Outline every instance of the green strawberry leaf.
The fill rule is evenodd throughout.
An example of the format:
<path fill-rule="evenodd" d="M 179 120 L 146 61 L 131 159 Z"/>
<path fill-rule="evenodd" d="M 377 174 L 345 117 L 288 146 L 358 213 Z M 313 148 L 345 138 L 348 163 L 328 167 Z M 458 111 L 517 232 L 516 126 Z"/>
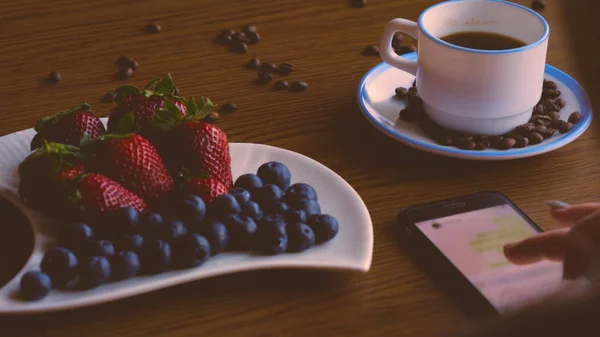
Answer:
<path fill-rule="evenodd" d="M 37 121 L 34 127 L 34 130 L 39 133 L 43 130 L 45 125 L 50 122 L 53 118 L 53 116 L 45 116 L 47 117 L 43 117 Z"/>
<path fill-rule="evenodd" d="M 68 113 L 72 113 L 78 111 L 91 111 L 91 106 L 86 102 L 85 102 L 77 105 L 73 108 L 70 110 L 66 112 Z"/>
<path fill-rule="evenodd" d="M 155 86 L 162 78 L 160 77 L 155 77 L 145 86 L 143 90 L 146 91 L 151 91 Z"/>
<path fill-rule="evenodd" d="M 135 122 L 135 118 L 134 113 L 130 111 L 123 115 L 119 121 L 119 123 L 116 130 L 117 133 L 129 133 L 133 131 Z"/>
<path fill-rule="evenodd" d="M 119 103 L 126 97 L 135 94 L 141 94 L 140 90 L 136 87 L 131 85 L 123 85 L 119 87 L 113 92 L 116 94 L 115 102 Z"/>
<path fill-rule="evenodd" d="M 162 95 L 166 96 L 168 95 L 172 95 L 173 91 L 175 87 L 173 80 L 170 74 L 167 75 L 167 76 L 163 78 L 156 84 L 154 92 L 158 95 Z"/>

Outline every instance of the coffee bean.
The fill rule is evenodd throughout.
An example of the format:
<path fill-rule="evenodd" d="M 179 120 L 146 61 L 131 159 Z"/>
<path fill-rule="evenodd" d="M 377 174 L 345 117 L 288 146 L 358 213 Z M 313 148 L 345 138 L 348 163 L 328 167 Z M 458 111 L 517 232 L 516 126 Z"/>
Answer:
<path fill-rule="evenodd" d="M 568 122 L 559 119 L 552 122 L 551 127 L 555 129 L 560 129 L 563 125 L 567 123 Z"/>
<path fill-rule="evenodd" d="M 260 69 L 261 65 L 261 64 L 260 60 L 256 58 L 251 58 L 253 59 L 250 59 L 247 65 L 247 68 L 252 69 Z"/>
<path fill-rule="evenodd" d="M 576 111 L 572 113 L 571 114 L 568 119 L 568 122 L 575 124 L 577 124 L 581 118 L 581 113 L 577 111 Z"/>
<path fill-rule="evenodd" d="M 414 46 L 410 45 L 411 46 L 403 45 L 405 46 L 401 46 L 396 52 L 398 55 L 402 55 L 410 53 L 418 51 L 416 50 L 418 49 Z"/>
<path fill-rule="evenodd" d="M 128 56 L 121 56 L 117 61 L 117 65 L 124 68 L 130 68 L 135 71 L 138 67 L 138 62 L 133 59 L 132 57 Z"/>
<path fill-rule="evenodd" d="M 532 144 L 537 144 L 541 143 L 544 139 L 544 138 L 541 134 L 536 132 L 533 132 L 528 135 L 529 143 Z"/>
<path fill-rule="evenodd" d="M 117 77 L 120 79 L 124 80 L 129 78 L 134 75 L 134 71 L 133 69 L 129 67 L 124 67 L 126 68 L 121 68 L 117 73 Z"/>
<path fill-rule="evenodd" d="M 415 79 L 412 84 L 412 88 L 415 88 L 416 89 L 417 84 L 417 80 Z"/>
<path fill-rule="evenodd" d="M 547 131 L 547 127 L 544 125 L 539 125 L 534 128 L 533 132 L 536 132 L 542 134 L 546 132 Z"/>
<path fill-rule="evenodd" d="M 522 135 L 525 135 L 534 130 L 536 126 L 532 123 L 526 123 L 528 124 L 521 125 L 516 128 L 516 132 Z"/>
<path fill-rule="evenodd" d="M 529 139 L 526 137 L 520 135 L 516 135 L 514 139 L 515 139 L 515 143 L 514 147 L 518 148 L 522 148 L 526 147 L 529 143 Z"/>
<path fill-rule="evenodd" d="M 563 98 L 559 98 L 554 101 L 555 105 L 558 109 L 559 110 L 563 108 L 566 104 L 566 102 Z"/>
<path fill-rule="evenodd" d="M 270 73 L 264 72 L 259 72 L 258 75 L 258 82 L 261 84 L 265 84 L 269 82 L 273 79 L 273 77 Z"/>
<path fill-rule="evenodd" d="M 399 87 L 395 89 L 395 93 L 396 97 L 401 98 L 405 98 L 407 96 L 408 92 L 409 91 L 405 88 L 403 87 Z"/>
<path fill-rule="evenodd" d="M 489 148 L 491 144 L 490 140 L 486 138 L 478 140 L 474 143 L 476 143 L 475 150 L 484 150 Z"/>
<path fill-rule="evenodd" d="M 553 101 L 551 98 L 545 97 L 540 100 L 540 104 L 544 105 L 546 109 L 547 112 L 550 111 L 556 110 L 556 106 L 555 106 Z"/>
<path fill-rule="evenodd" d="M 216 43 L 221 44 L 229 44 L 232 40 L 232 36 L 230 35 L 223 34 L 219 34 L 216 38 Z"/>
<path fill-rule="evenodd" d="M 286 63 L 281 63 L 277 68 L 277 72 L 283 75 L 285 75 L 289 74 L 294 70 L 294 66 L 292 64 Z"/>
<path fill-rule="evenodd" d="M 287 81 L 283 80 L 279 80 L 274 84 L 273 89 L 279 91 L 286 90 L 289 88 L 289 84 Z"/>
<path fill-rule="evenodd" d="M 516 140 L 513 138 L 507 137 L 503 139 L 501 143 L 501 149 L 507 150 L 513 148 L 516 144 Z"/>
<path fill-rule="evenodd" d="M 487 138 L 491 141 L 490 142 L 491 147 L 498 148 L 499 148 L 502 143 L 503 139 L 503 136 L 491 136 Z"/>
<path fill-rule="evenodd" d="M 440 145 L 449 146 L 453 145 L 454 140 L 452 136 L 450 135 L 437 135 L 435 138 L 435 139 Z"/>
<path fill-rule="evenodd" d="M 268 73 L 274 72 L 277 68 L 277 66 L 275 64 L 271 63 L 262 63 L 260 69 L 263 72 L 270 72 Z"/>
<path fill-rule="evenodd" d="M 248 44 L 250 43 L 250 39 L 242 32 L 238 32 L 232 36 L 233 41 L 238 41 L 243 43 Z"/>
<path fill-rule="evenodd" d="M 52 71 L 54 72 L 49 73 L 47 80 L 52 83 L 57 83 L 61 81 L 62 79 L 62 77 L 60 73 L 56 71 Z"/>
<path fill-rule="evenodd" d="M 248 32 L 250 33 L 246 33 L 247 40 L 249 44 L 255 44 L 259 42 L 260 42 L 261 38 L 259 34 L 260 33 L 254 32 Z"/>
<path fill-rule="evenodd" d="M 108 103 L 113 103 L 115 100 L 116 96 L 117 95 L 113 92 L 110 91 L 106 93 L 103 98 L 102 101 Z"/>
<path fill-rule="evenodd" d="M 376 45 L 368 45 L 370 46 L 366 46 L 363 51 L 363 55 L 370 56 L 375 56 L 379 55 L 379 47 Z"/>
<path fill-rule="evenodd" d="M 460 149 L 467 150 L 473 150 L 475 149 L 477 145 L 476 142 L 471 139 L 467 137 L 465 138 L 460 138 L 457 143 L 457 144 Z"/>
<path fill-rule="evenodd" d="M 306 82 L 302 81 L 295 81 L 291 83 L 290 90 L 294 92 L 299 92 L 307 90 L 308 86 L 308 85 Z"/>
<path fill-rule="evenodd" d="M 245 25 L 242 29 L 242 33 L 243 31 L 247 36 L 250 33 L 256 33 L 258 32 L 257 27 L 251 24 L 247 24 L 249 25 Z"/>
<path fill-rule="evenodd" d="M 537 10 L 544 10 L 546 6 L 546 5 L 544 0 L 533 0 L 531 5 L 532 9 Z"/>
<path fill-rule="evenodd" d="M 396 32 L 398 33 L 395 33 L 392 40 L 392 44 L 396 44 L 396 45 L 400 46 L 401 43 L 404 39 L 404 35 L 402 33 Z"/>
<path fill-rule="evenodd" d="M 367 0 L 352 0 L 352 7 L 357 8 L 364 8 L 366 6 Z"/>
<path fill-rule="evenodd" d="M 542 136 L 546 139 L 551 137 L 555 134 L 556 130 L 557 129 L 552 128 L 548 128 L 547 127 L 546 132 L 542 133 Z"/>
<path fill-rule="evenodd" d="M 547 115 L 549 117 L 553 120 L 552 121 L 560 119 L 560 113 L 557 111 L 549 111 Z"/>
<path fill-rule="evenodd" d="M 246 53 L 248 48 L 246 44 L 237 40 L 233 40 L 231 46 L 231 52 L 235 53 L 242 54 Z"/>
<path fill-rule="evenodd" d="M 152 24 L 148 24 L 145 28 L 146 32 L 151 33 L 159 33 L 162 29 L 162 28 L 159 24 L 155 23 L 150 23 Z"/>
<path fill-rule="evenodd" d="M 544 80 L 543 83 L 543 89 L 547 89 L 556 90 L 557 88 L 557 86 L 555 82 L 551 81 Z"/>
<path fill-rule="evenodd" d="M 219 119 L 220 115 L 218 112 L 212 111 L 205 117 L 206 120 L 210 122 L 213 121 L 217 121 L 215 120 Z"/>
<path fill-rule="evenodd" d="M 533 114 L 536 115 L 541 115 L 546 113 L 547 111 L 546 107 L 542 104 L 538 104 L 534 107 L 533 112 Z"/>
<path fill-rule="evenodd" d="M 229 35 L 231 36 L 235 34 L 236 32 L 234 30 L 230 29 L 226 29 L 222 31 L 221 34 L 225 35 Z"/>
<path fill-rule="evenodd" d="M 559 132 L 562 134 L 569 133 L 567 132 L 571 131 L 574 126 L 574 124 L 569 122 L 568 123 L 564 123 L 559 129 Z"/>
<path fill-rule="evenodd" d="M 220 112 L 225 113 L 231 113 L 235 111 L 236 111 L 237 107 L 235 103 L 226 103 L 222 105 L 220 109 Z"/>
<path fill-rule="evenodd" d="M 560 90 L 544 89 L 543 88 L 542 97 L 545 97 L 553 99 L 554 99 L 558 98 L 561 94 Z"/>

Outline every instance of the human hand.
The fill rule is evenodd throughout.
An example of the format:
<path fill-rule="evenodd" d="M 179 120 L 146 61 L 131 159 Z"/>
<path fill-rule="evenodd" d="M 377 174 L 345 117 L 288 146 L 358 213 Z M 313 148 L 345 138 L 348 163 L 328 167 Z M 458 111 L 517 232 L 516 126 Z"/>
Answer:
<path fill-rule="evenodd" d="M 559 202 L 549 203 L 552 208 L 551 215 L 561 223 L 565 228 L 548 231 L 528 238 L 516 243 L 505 245 L 504 253 L 508 260 L 517 265 L 523 265 L 535 263 L 542 260 L 563 261 L 563 279 L 574 279 L 585 275 L 592 265 L 598 262 L 600 255 L 600 203 L 589 203 L 570 206 Z"/>

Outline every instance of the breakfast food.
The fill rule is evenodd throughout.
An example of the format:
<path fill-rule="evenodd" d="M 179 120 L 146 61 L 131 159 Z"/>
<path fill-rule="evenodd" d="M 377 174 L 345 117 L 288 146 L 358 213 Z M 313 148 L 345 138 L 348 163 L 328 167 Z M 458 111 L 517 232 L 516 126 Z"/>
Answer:
<path fill-rule="evenodd" d="M 316 190 L 307 183 L 292 183 L 292 175 L 285 163 L 270 161 L 258 167 L 256 173 L 246 173 L 233 180 L 228 139 L 224 131 L 205 121 L 206 117 L 216 106 L 207 99 L 196 100 L 172 95 L 173 80 L 169 77 L 158 78 L 143 90 L 128 86 L 117 89 L 117 106 L 110 117 L 108 133 L 103 130 L 93 133 L 76 129 L 81 139 L 74 147 L 75 137 L 64 137 L 74 133 L 71 126 L 51 133 L 55 142 L 48 141 L 45 133 L 40 146 L 21 163 L 19 170 L 21 178 L 20 193 L 23 200 L 38 209 L 48 211 L 62 226 L 58 231 L 57 245 L 45 254 L 38 270 L 30 270 L 22 276 L 20 289 L 21 299 L 33 301 L 46 297 L 52 289 L 91 289 L 108 282 L 123 280 L 140 275 L 151 275 L 177 269 L 198 267 L 214 256 L 225 251 L 252 251 L 268 255 L 276 255 L 288 252 L 300 252 L 333 239 L 338 233 L 338 222 L 333 216 L 322 214 Z M 81 113 L 87 115 L 89 108 L 81 107 L 68 114 Z"/>

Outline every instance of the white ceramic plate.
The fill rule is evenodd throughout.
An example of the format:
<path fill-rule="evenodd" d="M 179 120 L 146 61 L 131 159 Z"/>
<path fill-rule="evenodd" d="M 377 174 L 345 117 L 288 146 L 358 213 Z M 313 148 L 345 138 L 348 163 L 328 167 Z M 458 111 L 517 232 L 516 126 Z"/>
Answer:
<path fill-rule="evenodd" d="M 371 265 L 373 245 L 373 229 L 369 213 L 363 201 L 354 189 L 344 180 L 334 172 L 316 161 L 294 152 L 266 145 L 243 143 L 230 143 L 234 178 L 245 173 L 254 173 L 262 163 L 273 160 L 285 163 L 292 173 L 292 182 L 305 182 L 311 184 L 317 191 L 322 212 L 335 216 L 340 224 L 339 234 L 331 241 L 325 244 L 316 246 L 302 253 L 287 253 L 282 255 L 271 257 L 240 253 L 224 253 L 211 258 L 203 265 L 195 268 L 150 276 L 142 276 L 127 280 L 103 285 L 95 289 L 84 291 L 64 291 L 52 290 L 48 297 L 38 302 L 25 302 L 18 298 L 19 282 L 22 274 L 31 269 L 38 267 L 45 251 L 54 246 L 54 233 L 56 226 L 36 212 L 21 203 L 15 195 L 19 179 L 16 171 L 19 163 L 30 153 L 29 145 L 35 131 L 30 129 L 5 136 L 0 138 L 0 189 L 8 193 L 10 199 L 30 218 L 36 234 L 34 252 L 20 273 L 0 290 L 0 314 L 36 313 L 78 308 L 116 300 L 207 277 L 259 269 L 280 268 L 299 268 L 345 270 L 367 272 Z"/>
<path fill-rule="evenodd" d="M 442 146 L 425 135 L 417 124 L 407 122 L 398 118 L 399 113 L 405 106 L 405 102 L 394 97 L 394 90 L 398 87 L 411 87 L 415 76 L 382 62 L 373 68 L 364 76 L 359 85 L 357 95 L 357 101 L 362 112 L 370 123 L 385 134 L 398 141 L 412 147 L 425 151 L 444 156 L 477 160 L 507 160 L 535 156 L 555 150 L 568 144 L 578 138 L 590 125 L 592 118 L 591 104 L 583 88 L 571 77 L 557 68 L 547 65 L 545 71 L 545 78 L 554 81 L 557 85 L 567 103 L 561 111 L 561 119 L 565 121 L 574 110 L 582 113 L 582 118 L 569 133 L 563 135 L 558 133 L 540 144 L 505 151 L 492 149 L 481 151 L 459 149 L 455 147 Z M 414 60 L 418 57 L 415 52 L 403 56 L 408 59 Z"/>

